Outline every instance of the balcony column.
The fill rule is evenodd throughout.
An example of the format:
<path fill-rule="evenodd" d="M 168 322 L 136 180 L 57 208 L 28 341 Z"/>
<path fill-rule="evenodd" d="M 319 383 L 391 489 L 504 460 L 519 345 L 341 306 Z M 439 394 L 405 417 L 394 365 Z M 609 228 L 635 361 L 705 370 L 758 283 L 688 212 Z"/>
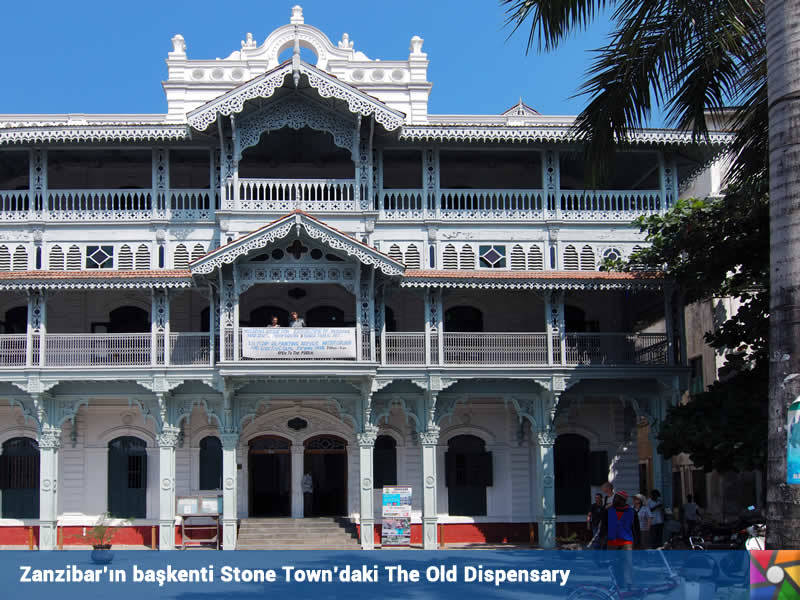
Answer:
<path fill-rule="evenodd" d="M 234 283 L 232 279 L 224 275 L 222 269 L 220 269 L 219 280 L 219 321 L 220 343 L 220 361 L 234 360 L 233 347 L 233 339 L 228 337 L 228 334 L 233 332 L 235 312 L 238 312 L 238 295 L 235 290 Z"/>
<path fill-rule="evenodd" d="M 169 308 L 169 301 L 168 292 L 164 289 L 153 289 L 151 293 L 151 366 L 155 366 L 159 364 L 168 364 Z M 163 354 L 159 345 L 159 339 L 163 339 Z"/>
<path fill-rule="evenodd" d="M 44 209 L 47 204 L 47 151 L 40 148 L 35 148 L 30 151 L 29 164 L 29 193 L 28 216 L 29 220 L 39 220 L 44 213 Z"/>
<path fill-rule="evenodd" d="M 537 439 L 538 444 L 536 453 L 538 486 L 541 494 L 541 501 L 539 506 L 538 523 L 538 534 L 539 546 L 544 549 L 555 549 L 555 529 L 556 524 L 554 480 L 554 453 L 555 433 L 550 429 L 537 432 Z"/>
<path fill-rule="evenodd" d="M 374 445 L 377 437 L 377 426 L 368 426 L 365 432 L 357 434 L 359 448 L 360 498 L 359 514 L 360 518 L 360 538 L 362 550 L 374 550 L 374 500 L 373 487 L 374 483 L 373 462 Z"/>
<path fill-rule="evenodd" d="M 377 197 L 378 220 L 383 220 L 385 217 L 385 213 L 383 187 L 383 153 L 381 149 L 376 148 L 373 152 L 373 188 Z"/>
<path fill-rule="evenodd" d="M 57 546 L 58 485 L 59 477 L 59 451 L 61 444 L 61 428 L 45 425 L 40 432 L 38 441 L 40 454 L 40 495 L 39 550 L 55 550 Z"/>
<path fill-rule="evenodd" d="M 238 266 L 234 262 L 233 267 L 233 288 L 234 292 L 233 301 L 233 358 L 235 361 L 239 361 L 241 357 L 240 350 L 240 308 L 239 304 L 240 298 L 240 286 L 238 270 Z"/>
<path fill-rule="evenodd" d="M 159 550 L 175 550 L 175 542 L 176 466 L 176 449 L 180 431 L 178 427 L 164 425 L 161 432 L 157 436 L 159 451 Z M 159 403 L 163 403 L 166 399 L 160 398 Z"/>
<path fill-rule="evenodd" d="M 167 198 L 169 186 L 169 151 L 165 148 L 154 148 L 152 151 L 152 179 L 151 202 L 151 213 L 153 219 L 170 219 L 170 203 Z"/>
<path fill-rule="evenodd" d="M 305 448 L 303 443 L 295 443 L 291 445 L 291 469 L 290 473 L 291 481 L 291 517 L 297 519 L 304 518 L 304 497 L 302 487 L 302 481 L 304 473 L 304 464 Z"/>
<path fill-rule="evenodd" d="M 223 503 L 222 526 L 222 550 L 235 550 L 237 543 L 237 450 L 239 442 L 239 432 L 225 432 L 220 435 L 223 451 Z"/>
<path fill-rule="evenodd" d="M 365 318 L 363 306 L 365 299 L 366 290 L 362 287 L 366 284 L 364 272 L 362 268 L 357 268 L 354 284 L 355 308 L 355 314 L 356 320 L 355 324 L 356 332 L 356 361 L 359 362 L 363 360 L 363 341 L 362 332 L 365 324 L 364 323 Z"/>
<path fill-rule="evenodd" d="M 382 364 L 386 364 L 386 329 L 385 306 L 385 286 L 382 284 L 377 287 L 376 292 L 375 317 L 375 327 L 379 337 L 380 356 L 375 358 Z"/>
<path fill-rule="evenodd" d="M 423 468 L 422 472 L 423 504 L 423 550 L 436 550 L 438 546 L 438 518 L 437 495 L 438 483 L 436 463 L 439 437 L 439 428 L 429 423 L 426 431 L 419 433 L 420 442 L 422 449 Z M 434 402 L 435 402 L 435 395 L 431 395 Z"/>
<path fill-rule="evenodd" d="M 26 365 L 31 366 L 35 365 L 43 366 L 45 357 L 46 315 L 46 293 L 43 291 L 29 290 L 28 295 L 28 314 L 26 336 Z M 36 347 L 35 344 L 38 340 L 38 356 L 34 351 Z"/>
<path fill-rule="evenodd" d="M 556 337 L 558 340 L 558 350 L 557 354 L 558 358 L 558 364 L 563 365 L 567 365 L 567 343 L 565 323 L 565 294 L 563 290 L 560 290 L 551 292 L 550 307 L 550 326 L 553 334 L 552 337 L 554 345 Z"/>
<path fill-rule="evenodd" d="M 543 217 L 545 221 L 551 218 L 559 220 L 561 216 L 560 181 L 560 165 L 559 154 L 557 151 L 549 150 L 543 153 L 542 168 L 542 180 L 544 184 L 545 191 L 543 203 Z"/>
<path fill-rule="evenodd" d="M 423 178 L 422 187 L 424 191 L 423 202 L 423 212 L 424 218 L 436 218 L 437 220 L 441 218 L 440 183 L 440 165 L 438 148 L 431 147 L 423 150 Z"/>
<path fill-rule="evenodd" d="M 442 305 L 442 289 L 431 289 L 425 291 L 425 342 L 426 364 L 431 365 L 444 364 L 444 347 L 443 328 Z"/>
<path fill-rule="evenodd" d="M 671 283 L 666 283 L 663 288 L 664 298 L 664 304 L 665 326 L 667 341 L 667 364 L 671 366 L 675 364 L 675 336 L 674 313 L 673 296 L 674 288 Z"/>
<path fill-rule="evenodd" d="M 370 115 L 368 126 L 361 123 L 363 117 L 359 116 L 356 133 L 356 138 L 358 142 L 358 147 L 354 157 L 356 178 L 354 188 L 354 196 L 355 204 L 363 211 L 369 211 L 374 209 L 372 188 L 373 182 L 373 154 L 372 150 L 374 130 L 374 117 Z"/>
<path fill-rule="evenodd" d="M 553 311 L 552 293 L 548 291 L 544 295 L 544 313 L 546 340 L 547 358 L 547 365 L 554 365 L 554 340 Z"/>
<path fill-rule="evenodd" d="M 376 273 L 374 268 L 370 268 L 369 273 L 369 277 L 367 284 L 366 298 L 362 297 L 362 303 L 361 301 L 362 310 L 366 310 L 365 321 L 369 329 L 369 342 L 370 346 L 368 354 L 370 362 L 374 362 L 377 360 L 376 351 L 376 326 L 375 319 L 376 315 L 375 298 L 375 277 Z"/>

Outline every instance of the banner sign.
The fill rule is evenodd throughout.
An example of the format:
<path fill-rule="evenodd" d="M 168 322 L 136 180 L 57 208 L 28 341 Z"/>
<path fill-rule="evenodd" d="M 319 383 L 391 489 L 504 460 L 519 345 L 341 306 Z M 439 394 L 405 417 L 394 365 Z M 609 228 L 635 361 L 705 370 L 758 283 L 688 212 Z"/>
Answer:
<path fill-rule="evenodd" d="M 242 328 L 242 354 L 244 358 L 265 359 L 310 358 L 329 358 L 352 359 L 356 358 L 356 337 L 354 328 Z"/>
<path fill-rule="evenodd" d="M 381 537 L 383 546 L 409 546 L 411 537 L 411 509 L 412 487 L 383 487 L 382 516 L 382 533 Z"/>

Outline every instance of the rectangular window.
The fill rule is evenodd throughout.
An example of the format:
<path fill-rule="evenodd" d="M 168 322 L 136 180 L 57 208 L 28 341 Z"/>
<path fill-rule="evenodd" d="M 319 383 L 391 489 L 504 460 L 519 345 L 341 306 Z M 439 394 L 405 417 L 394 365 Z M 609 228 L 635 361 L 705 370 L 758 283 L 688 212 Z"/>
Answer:
<path fill-rule="evenodd" d="M 90 245 L 86 247 L 86 269 L 111 269 L 113 266 L 113 246 L 109 245 Z"/>
<path fill-rule="evenodd" d="M 180 149 L 182 150 L 170 150 L 169 157 L 169 164 L 170 176 L 169 181 L 171 189 L 210 189 L 210 153 L 206 150 Z"/>
<path fill-rule="evenodd" d="M 705 391 L 703 376 L 703 368 L 702 355 L 694 358 L 690 359 L 689 363 L 690 369 L 689 391 L 691 395 L 699 394 Z"/>
<path fill-rule="evenodd" d="M 383 150 L 383 189 L 419 189 L 423 188 L 422 153 L 418 150 Z"/>

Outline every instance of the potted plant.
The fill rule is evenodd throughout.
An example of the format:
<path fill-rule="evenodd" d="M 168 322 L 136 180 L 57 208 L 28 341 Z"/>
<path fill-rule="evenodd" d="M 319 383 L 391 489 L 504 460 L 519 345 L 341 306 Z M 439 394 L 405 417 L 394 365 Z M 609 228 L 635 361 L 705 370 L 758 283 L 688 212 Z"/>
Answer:
<path fill-rule="evenodd" d="M 112 545 L 111 542 L 114 532 L 122 526 L 127 525 L 131 520 L 130 518 L 126 519 L 118 520 L 111 517 L 110 513 L 107 512 L 100 515 L 95 525 L 87 530 L 83 535 L 74 536 L 75 539 L 92 546 L 93 549 L 91 555 L 92 561 L 98 564 L 109 564 L 113 559 Z"/>

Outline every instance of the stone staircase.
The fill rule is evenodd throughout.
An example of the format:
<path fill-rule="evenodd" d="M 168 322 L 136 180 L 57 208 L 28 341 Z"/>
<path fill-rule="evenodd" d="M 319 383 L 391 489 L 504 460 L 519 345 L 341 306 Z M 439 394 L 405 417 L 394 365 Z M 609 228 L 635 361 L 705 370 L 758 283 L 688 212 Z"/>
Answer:
<path fill-rule="evenodd" d="M 250 518 L 241 520 L 236 549 L 243 550 L 360 550 L 356 527 L 350 520 L 343 517 L 320 517 L 303 519 L 281 518 Z"/>

